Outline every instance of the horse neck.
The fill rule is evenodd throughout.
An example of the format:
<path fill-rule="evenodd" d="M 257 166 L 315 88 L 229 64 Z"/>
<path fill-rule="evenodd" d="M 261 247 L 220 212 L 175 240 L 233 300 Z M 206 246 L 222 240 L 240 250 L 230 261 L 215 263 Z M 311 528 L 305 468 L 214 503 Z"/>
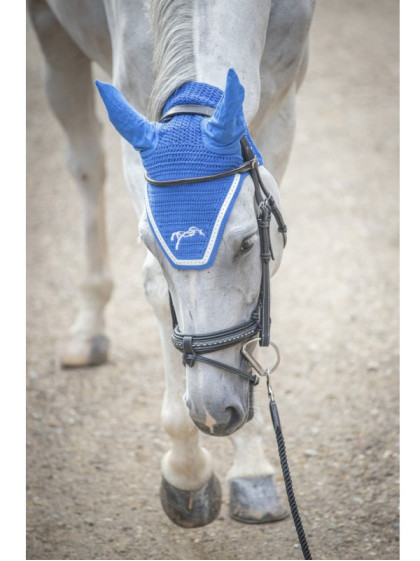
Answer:
<path fill-rule="evenodd" d="M 155 38 L 155 70 L 156 78 L 152 93 L 149 114 L 155 119 L 159 119 L 164 103 L 171 93 L 185 82 L 193 80 L 210 84 L 224 90 L 227 72 L 231 66 L 235 69 L 246 91 L 244 109 L 247 122 L 251 121 L 258 109 L 260 94 L 260 78 L 259 67 L 264 47 L 271 4 L 270 0 L 252 0 L 213 0 L 207 3 L 200 0 L 150 0 L 150 15 Z"/>
<path fill-rule="evenodd" d="M 256 2 L 252 0 L 215 0 L 211 2 L 204 2 L 196 0 L 193 2 L 194 16 L 194 48 L 196 75 L 197 81 L 204 82 L 214 85 L 223 90 L 225 86 L 226 74 L 229 67 L 233 67 L 237 73 L 246 91 L 244 110 L 246 120 L 249 124 L 258 110 L 260 95 L 260 63 L 264 48 L 268 23 L 271 2 L 267 0 Z"/>

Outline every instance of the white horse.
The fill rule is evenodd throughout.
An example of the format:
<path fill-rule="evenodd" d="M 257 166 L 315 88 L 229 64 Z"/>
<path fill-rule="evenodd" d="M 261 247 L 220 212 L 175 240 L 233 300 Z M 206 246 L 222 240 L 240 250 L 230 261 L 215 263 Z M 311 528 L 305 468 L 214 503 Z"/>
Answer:
<path fill-rule="evenodd" d="M 230 103 L 225 85 L 228 68 L 234 68 L 245 92 L 243 111 L 253 138 L 265 160 L 259 171 L 277 202 L 279 183 L 286 167 L 295 126 L 295 95 L 306 71 L 309 31 L 315 0 L 207 0 L 153 0 L 149 2 L 109 0 L 28 0 L 28 9 L 45 58 L 45 80 L 49 101 L 66 134 L 69 167 L 79 187 L 83 205 L 86 248 L 86 276 L 81 288 L 82 304 L 60 359 L 65 367 L 99 364 L 107 360 L 108 340 L 104 331 L 104 309 L 113 289 L 108 267 L 104 214 L 104 160 L 100 139 L 100 125 L 94 113 L 94 91 L 90 61 L 98 62 L 131 105 L 151 119 L 159 120 L 166 102 L 182 85 L 197 82 L 207 84 L 225 92 L 220 103 Z M 180 328 L 185 333 L 205 333 L 229 328 L 248 319 L 258 299 L 261 276 L 253 182 L 247 174 L 223 231 L 223 237 L 212 267 L 201 270 L 175 269 L 164 256 L 145 214 L 145 179 L 138 153 L 124 139 L 122 146 L 124 171 L 139 221 L 141 236 L 149 249 L 144 268 L 144 290 L 157 316 L 162 344 L 166 387 L 162 413 L 163 425 L 173 445 L 162 461 L 162 503 L 167 514 L 175 523 L 188 527 L 207 524 L 217 516 L 221 503 L 220 486 L 213 471 L 210 455 L 200 444 L 198 428 L 209 434 L 231 435 L 235 448 L 235 461 L 228 474 L 230 482 L 230 515 L 236 519 L 252 523 L 279 520 L 287 513 L 276 491 L 273 467 L 264 455 L 261 439 L 261 422 L 257 415 L 252 423 L 244 424 L 253 416 L 252 391 L 248 380 L 202 362 L 183 367 L 179 352 L 171 345 L 172 324 L 168 296 L 169 285 Z M 213 354 L 219 360 L 239 368 L 243 362 L 239 344 Z M 283 244 L 273 224 L 271 239 L 274 259 L 270 266 L 271 275 L 279 268 Z M 127 103 L 123 109 L 145 124 L 144 135 L 154 135 L 159 126 L 136 113 Z M 195 241 L 204 238 L 198 230 L 173 231 L 180 250 L 188 236 Z M 222 120 L 216 124 L 228 138 L 227 144 L 235 151 L 239 141 Z M 137 146 L 143 159 L 153 143 L 149 137 Z M 243 103 L 234 107 L 239 123 Z M 226 151 L 221 142 L 218 150 L 222 159 Z M 227 116 L 233 108 L 225 106 Z"/>

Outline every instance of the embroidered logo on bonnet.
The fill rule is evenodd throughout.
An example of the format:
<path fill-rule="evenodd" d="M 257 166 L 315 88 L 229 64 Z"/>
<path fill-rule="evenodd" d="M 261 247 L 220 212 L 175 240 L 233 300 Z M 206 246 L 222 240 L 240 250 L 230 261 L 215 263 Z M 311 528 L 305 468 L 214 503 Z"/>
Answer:
<path fill-rule="evenodd" d="M 167 101 L 163 113 L 176 106 L 189 104 L 210 106 L 215 108 L 214 116 L 207 118 L 199 115 L 181 114 L 174 115 L 169 121 L 160 123 L 150 122 L 132 108 L 115 87 L 96 81 L 98 89 L 105 104 L 111 121 L 121 135 L 139 152 L 148 176 L 157 181 L 167 181 L 212 175 L 235 169 L 243 163 L 240 142 L 242 136 L 246 136 L 261 164 L 261 156 L 250 138 L 243 114 L 244 90 L 234 70 L 230 68 L 227 78 L 225 92 L 213 86 L 197 82 L 189 82 L 180 87 Z M 145 198 L 147 217 L 153 233 L 166 257 L 173 266 L 180 269 L 201 269 L 209 267 L 213 264 L 227 221 L 246 175 L 246 173 L 232 175 L 203 182 L 158 186 L 147 183 Z"/>
<path fill-rule="evenodd" d="M 174 232 L 171 236 L 171 241 L 177 240 L 176 241 L 175 250 L 178 250 L 179 244 L 182 239 L 194 236 L 197 233 L 203 236 L 205 236 L 205 234 L 198 228 L 194 226 L 191 226 L 188 231 L 181 232 L 183 231 Z"/>

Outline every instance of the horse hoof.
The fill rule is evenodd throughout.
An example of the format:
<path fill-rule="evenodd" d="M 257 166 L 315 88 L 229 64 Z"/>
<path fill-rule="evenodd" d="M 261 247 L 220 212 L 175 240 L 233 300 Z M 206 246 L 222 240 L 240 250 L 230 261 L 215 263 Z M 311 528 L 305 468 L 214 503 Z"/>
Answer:
<path fill-rule="evenodd" d="M 66 368 L 92 366 L 96 366 L 104 363 L 108 360 L 109 338 L 102 334 L 95 335 L 79 334 L 73 336 L 67 341 L 63 352 L 60 358 L 61 365 Z"/>
<path fill-rule="evenodd" d="M 247 478 L 234 478 L 229 481 L 230 493 L 229 514 L 231 518 L 244 523 L 254 524 L 258 524 L 282 520 L 288 516 L 288 511 L 284 503 L 278 495 L 273 475 L 263 477 Z"/>
<path fill-rule="evenodd" d="M 220 482 L 214 474 L 213 474 L 207 484 L 203 487 L 197 490 L 189 491 L 181 490 L 171 485 L 163 477 L 161 485 L 160 492 L 161 503 L 165 512 L 172 522 L 185 528 L 193 528 L 203 526 L 212 522 L 218 515 L 220 511 L 222 494 Z"/>

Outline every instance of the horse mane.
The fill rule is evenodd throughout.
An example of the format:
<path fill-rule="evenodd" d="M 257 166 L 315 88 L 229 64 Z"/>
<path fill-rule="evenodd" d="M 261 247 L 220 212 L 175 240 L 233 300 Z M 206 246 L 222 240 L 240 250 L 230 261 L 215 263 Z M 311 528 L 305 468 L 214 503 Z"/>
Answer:
<path fill-rule="evenodd" d="M 196 78 L 194 59 L 193 26 L 193 11 L 192 0 L 149 0 L 149 15 L 154 37 L 154 66 L 155 78 L 150 98 L 148 112 L 151 119 L 159 120 L 165 103 L 170 95 L 183 84 Z"/>

